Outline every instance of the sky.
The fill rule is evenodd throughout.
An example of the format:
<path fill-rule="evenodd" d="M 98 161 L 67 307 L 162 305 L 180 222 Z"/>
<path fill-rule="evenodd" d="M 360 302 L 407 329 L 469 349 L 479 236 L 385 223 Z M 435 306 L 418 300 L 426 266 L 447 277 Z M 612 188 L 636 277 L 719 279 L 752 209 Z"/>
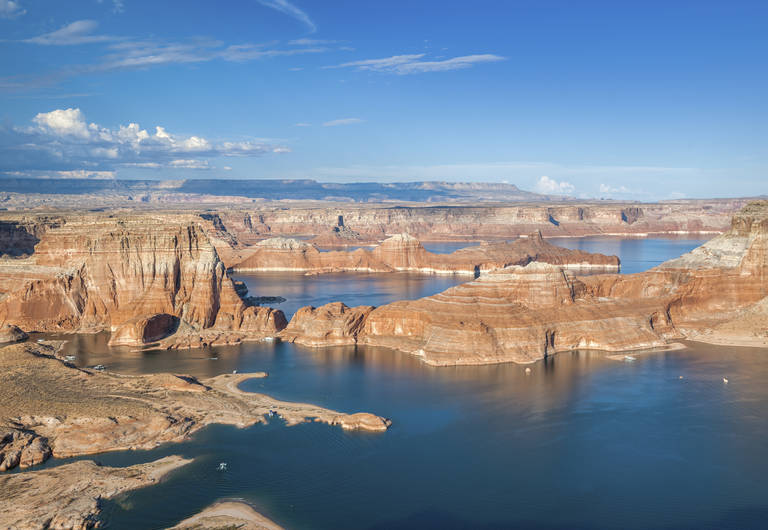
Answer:
<path fill-rule="evenodd" d="M 440 180 L 506 182 L 534 192 L 648 201 L 689 197 L 753 196 L 768 193 L 768 3 L 764 1 L 625 1 L 475 0 L 471 1 L 261 0 L 178 1 L 104 0 L 0 0 L 0 176 L 166 179 L 183 178 L 306 178 L 335 182 Z"/>

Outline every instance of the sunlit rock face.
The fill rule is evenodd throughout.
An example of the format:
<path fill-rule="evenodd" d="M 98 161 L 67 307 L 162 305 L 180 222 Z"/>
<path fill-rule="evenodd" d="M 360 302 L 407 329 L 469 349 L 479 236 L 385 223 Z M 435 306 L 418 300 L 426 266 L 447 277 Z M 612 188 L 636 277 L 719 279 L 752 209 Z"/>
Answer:
<path fill-rule="evenodd" d="M 247 333 L 253 335 L 274 335 L 285 325 L 283 313 L 266 308 L 247 306 L 240 297 L 205 232 L 190 216 L 147 215 L 85 217 L 66 220 L 65 224 L 42 235 L 33 255 L 25 260 L 0 264 L 0 284 L 6 293 L 0 303 L 0 321 L 16 325 L 28 331 L 81 331 L 118 330 L 127 323 L 142 326 L 135 321 L 162 314 L 177 318 L 188 333 L 209 330 Z M 133 342 L 141 342 L 137 335 Z"/>
<path fill-rule="evenodd" d="M 728 230 L 732 215 L 746 204 L 743 199 L 709 200 L 669 202 L 655 204 L 587 203 L 579 204 L 527 204 L 498 206 L 480 205 L 424 206 L 394 207 L 372 204 L 350 204 L 342 206 L 293 207 L 263 206 L 220 214 L 223 226 L 241 241 L 248 242 L 273 236 L 319 236 L 316 244 L 334 246 L 354 240 L 356 244 L 373 244 L 397 233 L 407 233 L 422 241 L 434 241 L 480 239 L 510 239 L 541 230 L 545 237 L 603 235 L 645 235 L 671 233 L 720 233 Z M 346 230 L 354 232 L 353 237 L 328 236 L 329 232 L 338 227 L 340 217 Z"/>
<path fill-rule="evenodd" d="M 663 314 L 663 307 L 651 302 L 639 311 L 635 304 L 610 301 L 586 301 L 581 298 L 583 285 L 559 266 L 533 262 L 525 267 L 514 266 L 479 276 L 477 280 L 460 285 L 433 296 L 410 302 L 398 302 L 381 307 L 371 313 L 361 334 L 361 343 L 396 348 L 420 356 L 426 363 L 436 365 L 479 364 L 499 362 L 531 362 L 557 352 L 581 348 L 589 348 L 615 351 L 640 347 L 659 347 L 665 345 L 665 336 L 674 333 L 671 327 L 662 317 L 655 327 L 650 324 L 653 315 Z"/>
<path fill-rule="evenodd" d="M 383 272 L 402 271 L 449 274 L 457 273 L 471 275 L 512 265 L 524 265 L 532 261 L 537 261 L 556 264 L 569 269 L 589 271 L 617 272 L 619 268 L 618 257 L 567 249 L 547 243 L 538 231 L 510 243 L 483 244 L 458 250 L 450 254 L 437 254 L 427 251 L 417 239 L 407 234 L 400 234 L 390 237 L 371 250 L 359 249 L 350 252 L 340 251 L 322 252 L 312 244 L 288 238 L 277 237 L 265 240 L 253 246 L 248 256 L 233 267 L 239 271 L 259 271 L 278 270 L 301 271 L 317 273 L 347 271 Z"/>
<path fill-rule="evenodd" d="M 751 203 L 734 217 L 731 230 L 686 255 L 644 273 L 629 275 L 604 274 L 589 276 L 573 276 L 560 266 L 533 262 L 524 267 L 512 266 L 482 275 L 478 279 L 419 300 L 395 302 L 371 311 L 358 338 L 359 343 L 389 347 L 420 356 L 427 363 L 437 365 L 475 364 L 502 362 L 531 362 L 553 353 L 582 348 L 616 351 L 662 347 L 672 340 L 682 338 L 727 343 L 761 345 L 768 343 L 768 328 L 766 322 L 768 223 L 768 201 Z"/>
<path fill-rule="evenodd" d="M 370 306 L 362 306 L 351 308 L 340 302 L 335 302 L 316 308 L 309 306 L 301 308 L 297 311 L 286 328 L 280 333 L 280 337 L 284 340 L 310 346 L 342 345 L 355 344 L 366 318 L 374 308 Z"/>

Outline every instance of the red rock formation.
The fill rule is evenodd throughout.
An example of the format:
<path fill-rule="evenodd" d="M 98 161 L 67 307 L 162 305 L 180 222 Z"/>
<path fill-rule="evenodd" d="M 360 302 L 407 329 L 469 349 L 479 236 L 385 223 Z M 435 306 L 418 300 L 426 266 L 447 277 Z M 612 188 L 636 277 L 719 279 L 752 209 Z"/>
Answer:
<path fill-rule="evenodd" d="M 187 341 L 192 333 L 202 337 L 213 332 L 220 341 L 222 333 L 237 333 L 252 338 L 275 335 L 286 324 L 282 312 L 266 308 L 249 306 L 241 299 L 217 254 L 202 228 L 189 216 L 145 216 L 87 216 L 46 232 L 37 245 L 33 256 L 25 260 L 8 260 L 0 265 L 0 285 L 6 290 L 0 304 L 0 322 L 14 324 L 26 330 L 43 331 L 95 331 L 106 329 L 114 331 L 126 324 L 121 337 L 131 336 L 127 328 L 134 327 L 136 341 L 143 320 L 149 325 L 158 313 L 179 318 Z"/>
<path fill-rule="evenodd" d="M 388 347 L 420 356 L 427 363 L 437 365 L 480 364 L 502 362 L 531 362 L 553 353 L 583 348 L 616 351 L 662 347 L 678 337 L 725 342 L 764 344 L 768 335 L 764 314 L 768 295 L 768 201 L 751 204 L 733 218 L 732 229 L 690 253 L 647 272 L 630 275 L 601 275 L 576 277 L 555 265 L 533 262 L 524 267 L 512 266 L 482 275 L 476 280 L 419 300 L 395 302 L 371 311 L 355 338 L 358 343 Z"/>
<path fill-rule="evenodd" d="M 665 338 L 676 336 L 673 327 L 663 319 L 664 305 L 652 300 L 640 306 L 635 301 L 619 302 L 581 299 L 584 289 L 579 281 L 556 265 L 533 262 L 524 267 L 514 266 L 481 275 L 477 280 L 454 287 L 436 295 L 418 300 L 397 302 L 376 309 L 367 318 L 359 340 L 365 344 L 389 347 L 417 355 L 430 365 L 481 364 L 499 362 L 531 362 L 553 353 L 583 348 L 617 351 L 626 349 L 659 347 L 666 344 Z M 654 327 L 650 324 L 654 318 L 658 321 Z"/>
<path fill-rule="evenodd" d="M 335 302 L 316 308 L 309 306 L 301 308 L 297 311 L 286 328 L 280 333 L 280 337 L 284 340 L 310 346 L 342 345 L 354 344 L 366 318 L 374 308 L 370 306 L 359 306 L 351 309 L 341 302 Z"/>
<path fill-rule="evenodd" d="M 338 251 L 322 252 L 309 243 L 292 239 L 280 238 L 267 239 L 255 245 L 248 257 L 233 267 L 238 271 L 253 271 L 284 270 L 314 272 L 358 271 L 373 272 L 409 271 L 433 273 L 453 273 L 474 274 L 515 264 L 524 265 L 532 261 L 538 261 L 556 264 L 569 269 L 593 271 L 619 271 L 619 261 L 617 257 L 566 249 L 552 245 L 543 240 L 540 231 L 510 243 L 485 244 L 462 249 L 450 254 L 437 254 L 427 251 L 418 240 L 406 234 L 400 234 L 389 238 L 372 250 L 358 249 L 350 252 Z"/>
<path fill-rule="evenodd" d="M 317 245 L 324 246 L 328 238 L 324 236 L 343 218 L 344 226 L 359 234 L 357 245 L 376 243 L 393 234 L 408 233 L 422 241 L 470 240 L 485 239 L 489 240 L 510 239 L 541 230 L 545 237 L 603 235 L 629 235 L 642 237 L 651 234 L 698 233 L 721 233 L 728 229 L 731 216 L 748 202 L 743 199 L 689 200 L 653 204 L 623 203 L 607 201 L 555 205 L 551 204 L 489 205 L 421 206 L 416 205 L 396 207 L 373 204 L 351 204 L 342 206 L 286 207 L 282 204 L 274 206 L 260 206 L 243 210 L 218 213 L 228 232 L 244 243 L 271 236 L 322 236 Z"/>

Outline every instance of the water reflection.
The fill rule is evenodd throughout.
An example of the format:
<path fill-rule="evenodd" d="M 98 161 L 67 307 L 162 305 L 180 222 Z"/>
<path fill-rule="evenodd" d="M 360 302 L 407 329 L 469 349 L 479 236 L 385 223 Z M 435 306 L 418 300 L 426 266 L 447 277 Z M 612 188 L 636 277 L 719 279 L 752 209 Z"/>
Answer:
<path fill-rule="evenodd" d="M 768 430 L 763 411 L 768 404 L 768 350 L 692 345 L 686 350 L 639 355 L 634 364 L 610 360 L 603 354 L 587 351 L 561 354 L 532 365 L 530 375 L 518 364 L 433 369 L 414 357 L 379 348 L 311 349 L 281 343 L 212 349 L 228 369 L 269 371 L 269 378 L 245 382 L 243 388 L 287 399 L 314 402 L 345 411 L 368 410 L 394 418 L 393 428 L 384 435 L 366 435 L 315 424 L 286 428 L 277 423 L 241 430 L 224 427 L 207 428 L 188 443 L 163 447 L 156 451 L 98 455 L 100 461 L 121 466 L 170 454 L 194 455 L 197 461 L 158 486 L 135 492 L 106 507 L 113 528 L 159 528 L 173 524 L 219 498 L 241 497 L 289 528 L 419 528 L 443 522 L 449 527 L 515 526 L 541 528 L 761 528 L 768 510 L 768 497 L 762 483 L 768 468 L 764 445 Z M 165 353 L 202 373 L 210 370 L 195 352 L 164 352 L 142 360 L 123 358 L 124 367 L 153 371 L 168 362 Z M 221 461 L 229 463 L 227 474 L 215 471 Z"/>

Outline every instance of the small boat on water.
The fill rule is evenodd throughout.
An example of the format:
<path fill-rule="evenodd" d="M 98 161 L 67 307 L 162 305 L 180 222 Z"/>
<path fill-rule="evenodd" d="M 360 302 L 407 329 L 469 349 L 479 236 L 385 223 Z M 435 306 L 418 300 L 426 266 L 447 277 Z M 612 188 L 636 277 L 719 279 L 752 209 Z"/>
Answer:
<path fill-rule="evenodd" d="M 627 362 L 632 362 L 636 361 L 636 357 L 629 355 L 625 355 L 624 357 L 624 361 Z"/>
<path fill-rule="evenodd" d="M 220 462 L 218 466 L 218 471 L 226 471 L 227 469 L 227 463 L 223 462 Z"/>

